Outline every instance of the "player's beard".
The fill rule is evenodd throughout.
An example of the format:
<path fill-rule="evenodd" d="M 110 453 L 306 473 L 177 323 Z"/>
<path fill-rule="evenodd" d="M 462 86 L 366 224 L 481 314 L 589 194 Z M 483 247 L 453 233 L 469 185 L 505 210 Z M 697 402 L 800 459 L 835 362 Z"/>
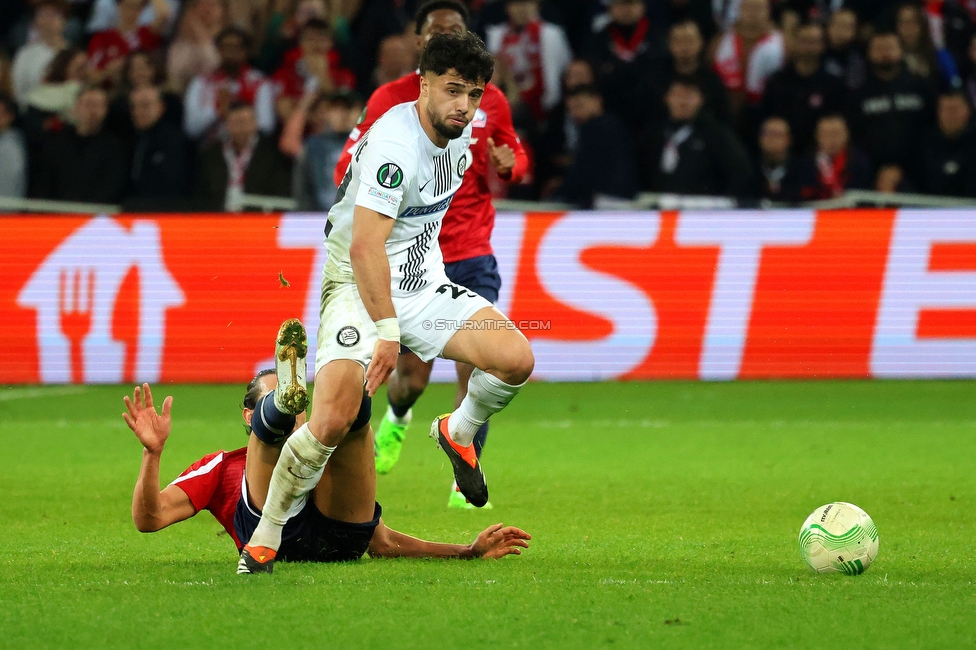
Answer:
<path fill-rule="evenodd" d="M 466 126 L 457 126 L 447 122 L 447 118 L 439 119 L 435 113 L 432 105 L 428 104 L 427 111 L 428 117 L 435 131 L 440 135 L 450 140 L 459 138 L 462 134 Z"/>

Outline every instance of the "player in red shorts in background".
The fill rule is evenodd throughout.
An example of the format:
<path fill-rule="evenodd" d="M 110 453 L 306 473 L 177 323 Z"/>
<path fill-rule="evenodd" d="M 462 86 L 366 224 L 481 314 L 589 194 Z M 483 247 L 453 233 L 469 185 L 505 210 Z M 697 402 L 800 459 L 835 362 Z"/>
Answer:
<path fill-rule="evenodd" d="M 529 172 L 529 160 L 515 132 L 507 99 L 499 88 L 489 83 L 474 119 L 467 172 L 444 218 L 439 240 L 448 279 L 477 293 L 493 303 L 497 302 L 501 281 L 490 242 L 495 216 L 488 176 L 489 164 L 503 181 L 518 183 Z M 426 388 L 433 365 L 403 348 L 388 385 L 389 406 L 376 435 L 376 471 L 381 474 L 389 473 L 396 463 L 412 416 L 411 408 Z M 420 75 L 416 72 L 378 88 L 370 98 L 359 124 L 351 133 L 335 171 L 335 182 L 339 186 L 349 165 L 356 143 L 383 114 L 396 105 L 417 100 L 420 90 Z M 419 7 L 415 23 L 418 49 L 422 49 L 433 34 L 467 31 L 468 13 L 464 4 L 455 0 L 433 0 Z M 455 407 L 464 399 L 473 366 L 457 362 L 458 384 Z M 454 485 L 451 491 L 448 507 L 472 508 Z M 479 458 L 487 436 L 487 421 L 475 436 L 474 445 Z"/>

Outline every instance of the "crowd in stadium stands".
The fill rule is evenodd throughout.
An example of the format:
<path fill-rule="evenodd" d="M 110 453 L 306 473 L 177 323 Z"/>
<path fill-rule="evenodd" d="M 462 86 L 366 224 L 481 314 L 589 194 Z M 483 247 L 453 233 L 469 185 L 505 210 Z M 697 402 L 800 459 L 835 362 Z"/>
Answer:
<path fill-rule="evenodd" d="M 976 197 L 976 139 L 972 120 L 976 89 L 976 0 L 467 0 L 472 25 L 497 57 L 494 80 L 511 102 L 515 124 L 534 163 L 534 173 L 518 186 L 493 183 L 497 196 L 570 202 L 588 208 L 598 195 L 630 199 L 640 192 L 733 196 L 745 202 L 766 199 L 788 203 L 836 197 L 850 188 Z M 328 209 L 335 197 L 332 168 L 371 91 L 415 69 L 419 55 L 412 17 L 421 0 L 3 0 L 0 4 L 0 195 L 116 204 L 131 210 L 219 210 L 240 208 L 244 193 L 294 197 L 303 211 Z"/>

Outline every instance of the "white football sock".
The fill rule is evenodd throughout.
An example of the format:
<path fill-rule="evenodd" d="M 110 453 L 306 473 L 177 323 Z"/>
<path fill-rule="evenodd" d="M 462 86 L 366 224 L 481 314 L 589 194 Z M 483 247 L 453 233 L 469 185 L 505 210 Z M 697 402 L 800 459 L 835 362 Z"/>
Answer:
<path fill-rule="evenodd" d="M 312 434 L 306 423 L 291 435 L 284 445 L 272 475 L 268 494 L 260 521 L 248 543 L 252 546 L 261 546 L 276 550 L 280 547 L 282 530 L 287 520 L 288 513 L 295 501 L 313 489 L 319 480 L 318 472 L 325 464 L 335 449 L 321 444 Z"/>
<path fill-rule="evenodd" d="M 469 379 L 467 393 L 461 404 L 450 416 L 448 422 L 448 431 L 451 439 L 459 445 L 466 447 L 471 445 L 478 430 L 490 416 L 500 411 L 511 402 L 524 384 L 510 385 L 479 369 L 475 369 Z"/>

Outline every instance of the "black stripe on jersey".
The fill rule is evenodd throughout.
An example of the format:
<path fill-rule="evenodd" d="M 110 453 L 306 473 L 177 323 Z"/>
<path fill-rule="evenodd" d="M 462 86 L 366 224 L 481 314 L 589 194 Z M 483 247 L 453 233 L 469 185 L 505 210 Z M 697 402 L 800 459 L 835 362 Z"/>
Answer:
<path fill-rule="evenodd" d="M 434 158 L 435 176 L 435 195 L 441 195 L 447 192 L 451 186 L 451 174 L 452 166 L 450 152 L 449 150 L 440 156 Z"/>
<path fill-rule="evenodd" d="M 352 176 L 352 167 L 350 163 L 341 183 L 337 189 L 336 196 L 334 200 L 334 204 L 337 204 L 343 200 L 351 182 Z"/>
<path fill-rule="evenodd" d="M 430 249 L 430 245 L 433 240 L 433 236 L 438 227 L 439 221 L 432 221 L 425 225 L 423 232 L 417 236 L 407 252 L 407 261 L 399 266 L 399 271 L 403 276 L 398 286 L 401 291 L 413 291 L 421 288 L 427 283 L 422 277 L 421 267 L 424 257 Z"/>

